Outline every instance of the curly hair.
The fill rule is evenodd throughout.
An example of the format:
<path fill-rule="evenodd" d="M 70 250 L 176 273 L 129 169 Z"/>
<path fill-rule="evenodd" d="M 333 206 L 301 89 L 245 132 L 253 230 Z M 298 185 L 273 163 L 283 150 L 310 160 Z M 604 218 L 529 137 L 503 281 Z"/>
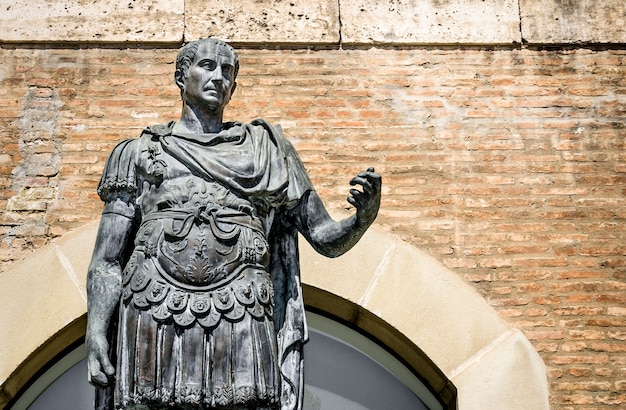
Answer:
<path fill-rule="evenodd" d="M 225 42 L 216 38 L 208 38 L 204 39 L 196 40 L 188 43 L 182 47 L 176 59 L 175 81 L 179 78 L 185 80 L 188 76 L 189 69 L 197 52 L 199 45 L 205 42 L 223 47 L 230 52 L 234 60 L 235 65 L 234 70 L 234 78 L 236 78 L 239 68 L 239 61 L 237 53 L 232 46 Z"/>

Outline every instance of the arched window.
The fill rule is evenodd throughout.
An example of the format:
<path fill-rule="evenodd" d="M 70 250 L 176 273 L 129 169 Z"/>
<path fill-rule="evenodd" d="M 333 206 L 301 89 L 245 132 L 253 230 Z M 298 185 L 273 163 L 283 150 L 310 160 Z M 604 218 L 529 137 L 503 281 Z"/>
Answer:
<path fill-rule="evenodd" d="M 391 408 L 398 410 L 437 410 L 446 408 L 440 401 L 416 375 L 392 354 L 369 338 L 345 325 L 326 316 L 307 311 L 310 341 L 305 348 L 305 410 L 381 410 Z M 25 391 L 13 405 L 11 409 L 50 410 L 83 409 L 88 410 L 93 408 L 94 390 L 87 382 L 86 350 L 84 344 L 80 344 L 59 359 Z"/>

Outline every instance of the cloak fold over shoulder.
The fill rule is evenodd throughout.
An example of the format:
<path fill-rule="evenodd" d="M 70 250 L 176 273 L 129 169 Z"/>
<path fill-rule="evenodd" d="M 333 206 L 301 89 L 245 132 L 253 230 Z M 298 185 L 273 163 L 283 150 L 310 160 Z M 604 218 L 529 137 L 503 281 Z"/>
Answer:
<path fill-rule="evenodd" d="M 105 211 L 117 199 L 130 204 L 138 197 L 141 184 L 138 180 L 138 168 L 143 147 L 142 140 L 157 142 L 163 151 L 182 163 L 195 175 L 206 180 L 215 181 L 242 197 L 247 198 L 267 214 L 265 224 L 266 233 L 270 247 L 270 273 L 274 287 L 275 303 L 273 318 L 277 336 L 278 357 L 281 368 L 281 410 L 301 409 L 303 397 L 302 353 L 307 334 L 300 281 L 297 231 L 290 216 L 290 210 L 294 208 L 305 194 L 313 189 L 305 169 L 294 148 L 284 137 L 280 127 L 273 127 L 262 120 L 254 120 L 250 124 L 232 123 L 225 124 L 225 130 L 218 134 L 192 135 L 172 135 L 173 122 L 147 128 L 139 139 L 121 142 L 113 151 L 107 162 L 98 190 L 101 199 L 106 202 Z"/>

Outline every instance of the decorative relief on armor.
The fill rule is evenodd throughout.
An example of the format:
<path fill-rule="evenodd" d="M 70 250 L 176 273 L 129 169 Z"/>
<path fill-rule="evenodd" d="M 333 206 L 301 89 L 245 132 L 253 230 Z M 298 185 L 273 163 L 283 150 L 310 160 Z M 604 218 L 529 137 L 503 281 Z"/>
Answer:
<path fill-rule="evenodd" d="M 149 309 L 154 319 L 158 321 L 172 321 L 181 327 L 188 327 L 197 322 L 205 328 L 215 327 L 223 317 L 230 321 L 240 321 L 247 311 L 253 318 L 272 317 L 273 292 L 269 275 L 261 266 L 245 266 L 235 271 L 230 282 L 211 289 L 185 286 L 169 278 L 164 278 L 155 265 L 152 258 L 142 259 L 141 252 L 135 252 L 132 257 L 144 260 L 137 266 L 134 272 L 128 272 L 130 278 L 125 286 L 123 297 L 124 304 L 133 303 L 138 309 L 145 310 Z"/>
<path fill-rule="evenodd" d="M 142 153 L 145 158 L 147 163 L 146 168 L 146 172 L 147 180 L 154 184 L 158 185 L 161 184 L 166 176 L 167 166 L 168 168 L 167 162 L 160 158 L 160 154 L 162 153 L 158 140 L 150 139 L 149 142 L 144 142 L 145 148 L 142 149 Z"/>

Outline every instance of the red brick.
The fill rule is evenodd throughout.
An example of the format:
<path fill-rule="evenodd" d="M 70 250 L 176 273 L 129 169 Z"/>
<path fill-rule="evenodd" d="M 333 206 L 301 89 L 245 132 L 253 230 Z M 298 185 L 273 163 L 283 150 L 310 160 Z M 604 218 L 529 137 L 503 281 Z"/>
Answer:
<path fill-rule="evenodd" d="M 554 314 L 562 316 L 569 316 L 576 315 L 595 316 L 600 315 L 604 312 L 604 308 L 600 307 L 588 306 L 568 306 L 566 307 L 555 308 L 553 311 Z"/>
<path fill-rule="evenodd" d="M 562 364 L 566 365 L 577 364 L 605 364 L 609 362 L 609 356 L 605 354 L 598 354 L 590 355 L 554 355 L 551 359 L 552 364 Z"/>
<path fill-rule="evenodd" d="M 600 391 L 606 391 L 612 389 L 611 383 L 607 382 L 598 382 L 590 381 L 588 382 L 565 382 L 557 383 L 556 388 L 558 390 L 574 391 L 575 390 Z"/>
<path fill-rule="evenodd" d="M 596 399 L 598 403 L 604 404 L 612 406 L 618 406 L 616 405 L 626 404 L 626 394 L 624 393 L 613 393 L 609 395 L 598 395 L 597 399 Z"/>
<path fill-rule="evenodd" d="M 553 399 L 556 403 L 564 405 L 571 405 L 569 404 L 577 405 L 594 404 L 594 399 L 588 395 L 580 394 L 557 394 L 559 395 L 554 395 Z"/>
<path fill-rule="evenodd" d="M 525 331 L 526 337 L 530 340 L 560 340 L 565 338 L 565 332 L 557 330 L 536 330 L 532 331 Z"/>
<path fill-rule="evenodd" d="M 575 367 L 567 369 L 566 373 L 575 377 L 588 377 L 593 375 L 593 369 L 588 367 Z"/>
<path fill-rule="evenodd" d="M 592 350 L 601 352 L 622 353 L 626 353 L 626 346 L 622 343 L 615 342 L 609 343 L 596 342 L 589 344 L 589 349 Z"/>

